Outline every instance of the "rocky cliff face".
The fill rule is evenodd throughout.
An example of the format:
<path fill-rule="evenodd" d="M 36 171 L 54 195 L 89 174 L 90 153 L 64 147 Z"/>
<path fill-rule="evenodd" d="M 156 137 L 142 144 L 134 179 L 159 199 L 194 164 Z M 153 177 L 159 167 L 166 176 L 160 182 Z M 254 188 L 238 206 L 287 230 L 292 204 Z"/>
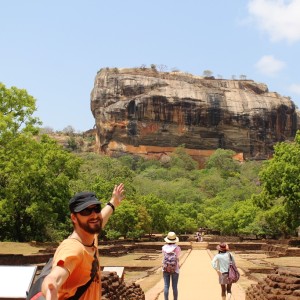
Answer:
<path fill-rule="evenodd" d="M 269 92 L 266 85 L 249 80 L 227 80 L 201 77 L 179 72 L 160 72 L 150 69 L 110 69 L 106 68 L 99 71 L 95 79 L 94 87 L 91 93 L 91 109 L 95 119 L 97 134 L 97 143 L 100 151 L 113 155 L 118 152 L 136 153 L 142 155 L 159 155 L 170 152 L 177 146 L 184 144 L 188 152 L 196 158 L 208 156 L 218 148 L 231 149 L 238 153 L 242 153 L 247 158 L 267 158 L 272 154 L 274 144 L 280 141 L 293 140 L 297 129 L 300 128 L 295 105 L 289 98 L 281 96 L 275 92 Z"/>

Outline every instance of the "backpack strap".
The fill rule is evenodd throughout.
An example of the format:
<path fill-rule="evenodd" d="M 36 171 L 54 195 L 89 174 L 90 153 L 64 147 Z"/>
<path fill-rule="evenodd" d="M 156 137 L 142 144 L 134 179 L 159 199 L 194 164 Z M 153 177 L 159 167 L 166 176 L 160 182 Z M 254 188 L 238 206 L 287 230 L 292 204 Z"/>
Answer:
<path fill-rule="evenodd" d="M 97 272 L 92 273 L 92 275 L 90 279 L 86 284 L 81 286 L 77 288 L 76 293 L 71 297 L 67 299 L 69 300 L 76 300 L 80 299 L 80 298 L 86 291 L 89 287 L 90 285 L 93 281 L 97 273 Z M 96 253 L 97 249 L 94 254 L 94 258 L 97 259 Z M 93 264 L 92 265 L 93 267 Z"/>
<path fill-rule="evenodd" d="M 176 254 L 176 252 L 175 251 L 178 246 L 177 244 L 172 251 L 169 253 L 173 253 L 172 252 Z"/>
<path fill-rule="evenodd" d="M 96 274 L 94 274 L 92 278 L 84 285 L 79 287 L 76 292 L 72 297 L 68 298 L 68 300 L 76 300 L 80 299 L 80 298 L 85 292 L 88 288 L 94 279 Z"/>

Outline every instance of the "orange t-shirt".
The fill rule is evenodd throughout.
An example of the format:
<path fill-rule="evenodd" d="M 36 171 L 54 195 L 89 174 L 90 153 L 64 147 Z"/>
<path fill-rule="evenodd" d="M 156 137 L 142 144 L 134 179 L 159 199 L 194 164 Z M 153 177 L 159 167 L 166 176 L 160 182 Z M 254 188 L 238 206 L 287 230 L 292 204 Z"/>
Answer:
<path fill-rule="evenodd" d="M 77 240 L 72 238 L 68 238 L 61 243 L 54 254 L 53 266 L 57 265 L 62 266 L 68 270 L 70 274 L 69 276 L 59 290 L 58 294 L 58 299 L 61 300 L 66 299 L 72 296 L 76 293 L 78 287 L 85 285 L 92 277 L 95 274 L 94 278 L 85 293 L 80 297 L 80 300 L 84 300 L 101 299 L 101 288 L 100 271 L 98 255 L 98 249 L 97 244 L 93 247 L 87 247 Z"/>

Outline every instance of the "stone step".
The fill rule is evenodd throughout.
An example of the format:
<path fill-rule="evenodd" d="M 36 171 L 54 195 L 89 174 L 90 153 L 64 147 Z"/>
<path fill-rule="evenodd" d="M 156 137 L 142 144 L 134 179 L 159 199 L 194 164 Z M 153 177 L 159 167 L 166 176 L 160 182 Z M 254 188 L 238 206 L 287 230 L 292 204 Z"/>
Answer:
<path fill-rule="evenodd" d="M 208 242 L 192 242 L 192 249 L 197 250 L 204 250 L 208 248 Z"/>

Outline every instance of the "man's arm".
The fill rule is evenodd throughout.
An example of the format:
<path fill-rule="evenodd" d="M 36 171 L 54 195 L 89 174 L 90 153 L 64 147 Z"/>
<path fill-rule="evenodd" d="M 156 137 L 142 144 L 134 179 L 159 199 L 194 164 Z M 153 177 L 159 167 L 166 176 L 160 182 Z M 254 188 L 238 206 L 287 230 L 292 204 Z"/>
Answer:
<path fill-rule="evenodd" d="M 42 292 L 46 299 L 47 300 L 57 300 L 58 298 L 58 290 L 66 280 L 68 278 L 69 274 L 68 270 L 63 267 L 57 266 L 55 266 L 51 271 L 49 275 L 47 275 L 43 281 L 42 288 Z"/>
<path fill-rule="evenodd" d="M 114 208 L 117 208 L 120 204 L 121 202 L 124 198 L 124 184 L 122 183 L 120 184 L 115 186 L 113 191 L 111 200 L 108 202 L 111 203 Z M 109 219 L 109 218 L 113 212 L 114 211 L 112 207 L 108 205 L 106 205 L 101 211 L 103 221 L 102 224 L 102 228 L 104 228 L 104 227 Z"/>

